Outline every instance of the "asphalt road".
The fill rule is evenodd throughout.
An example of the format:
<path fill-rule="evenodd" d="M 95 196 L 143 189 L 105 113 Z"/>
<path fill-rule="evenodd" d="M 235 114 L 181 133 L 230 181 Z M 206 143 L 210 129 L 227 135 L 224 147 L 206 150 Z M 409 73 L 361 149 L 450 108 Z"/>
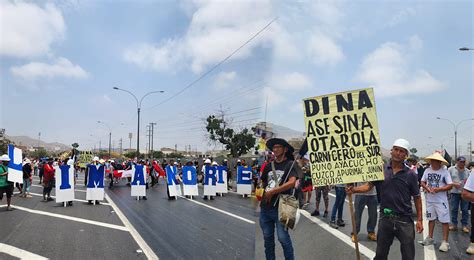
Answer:
<path fill-rule="evenodd" d="M 329 199 L 329 218 L 309 216 L 315 208 L 315 200 L 314 191 L 309 207 L 303 215 L 295 230 L 290 231 L 290 235 L 292 239 L 296 259 L 355 259 L 355 247 L 351 240 L 350 235 L 352 231 L 348 200 L 347 197 L 343 213 L 343 217 L 347 226 L 336 229 L 331 228 L 328 224 L 332 208 L 335 198 L 335 194 L 332 190 Z M 416 242 L 423 239 L 423 235 L 417 233 L 415 244 L 416 255 L 415 259 L 474 259 L 474 257 L 468 255 L 464 252 L 469 245 L 469 234 L 465 234 L 461 232 L 450 232 L 449 237 L 449 241 L 451 249 L 446 254 L 437 250 L 442 239 L 441 225 L 436 225 L 434 235 L 436 246 L 425 248 Z M 367 210 L 364 210 L 359 236 L 361 251 L 361 259 L 371 259 L 375 254 L 376 246 L 376 242 L 370 241 L 367 237 L 366 227 L 367 219 Z M 263 236 L 259 225 L 257 225 L 256 234 L 256 246 L 255 259 L 265 259 L 264 251 Z M 401 259 L 398 239 L 394 239 L 389 255 L 389 259 Z M 283 259 L 283 251 L 277 239 L 275 238 L 277 259 Z M 321 203 L 320 208 L 321 215 L 324 210 L 324 203 Z"/>

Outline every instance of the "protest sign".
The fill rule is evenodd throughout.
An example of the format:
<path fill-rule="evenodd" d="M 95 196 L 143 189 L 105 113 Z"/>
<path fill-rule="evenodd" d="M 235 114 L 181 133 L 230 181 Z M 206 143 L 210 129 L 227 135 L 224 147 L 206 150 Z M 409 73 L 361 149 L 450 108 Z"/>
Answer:
<path fill-rule="evenodd" d="M 182 194 L 181 188 L 177 179 L 178 175 L 177 167 L 175 166 L 172 167 L 168 165 L 166 167 L 167 183 L 170 197 L 175 196 L 173 197 L 181 196 Z"/>
<path fill-rule="evenodd" d="M 227 167 L 225 166 L 218 166 L 216 167 L 217 173 L 216 172 L 217 177 L 216 188 L 216 193 L 226 193 L 228 192 L 227 179 Z"/>
<path fill-rule="evenodd" d="M 182 169 L 183 192 L 184 196 L 198 196 L 197 174 L 196 170 L 197 169 L 193 166 L 184 166 Z"/>
<path fill-rule="evenodd" d="M 105 167 L 102 165 L 87 164 L 88 170 L 88 178 L 86 194 L 86 200 L 103 200 L 104 198 L 104 179 Z"/>
<path fill-rule="evenodd" d="M 78 162 L 79 167 L 84 168 L 86 168 L 88 163 L 90 163 L 91 162 L 93 158 L 93 154 L 92 151 L 80 151 L 79 155 Z"/>
<path fill-rule="evenodd" d="M 131 196 L 146 196 L 146 179 L 145 172 L 146 174 L 146 169 L 147 168 L 142 165 L 135 165 L 134 167 L 134 171 L 133 178 L 131 184 Z"/>
<path fill-rule="evenodd" d="M 217 167 L 213 166 L 207 166 L 206 164 L 205 168 L 204 181 L 204 196 L 215 196 L 216 194 L 216 187 L 217 179 L 216 175 Z"/>
<path fill-rule="evenodd" d="M 368 88 L 309 98 L 303 100 L 309 160 L 311 165 L 311 170 L 313 185 L 318 186 L 383 180 L 383 166 L 373 89 Z"/>
<path fill-rule="evenodd" d="M 55 199 L 57 204 L 58 203 L 73 201 L 75 197 L 74 189 L 75 191 L 74 182 L 74 170 L 73 166 L 69 165 L 62 165 L 60 166 L 55 166 L 55 173 L 56 185 L 55 189 L 56 197 Z"/>
<path fill-rule="evenodd" d="M 250 195 L 252 190 L 252 170 L 250 166 L 246 168 L 242 166 L 238 166 L 237 169 L 237 193 L 243 195 Z"/>
<path fill-rule="evenodd" d="M 8 181 L 18 183 L 23 183 L 22 161 L 22 150 L 13 146 L 13 145 L 9 144 L 8 147 L 8 153 L 10 160 L 8 164 L 8 176 L 7 174 Z"/>

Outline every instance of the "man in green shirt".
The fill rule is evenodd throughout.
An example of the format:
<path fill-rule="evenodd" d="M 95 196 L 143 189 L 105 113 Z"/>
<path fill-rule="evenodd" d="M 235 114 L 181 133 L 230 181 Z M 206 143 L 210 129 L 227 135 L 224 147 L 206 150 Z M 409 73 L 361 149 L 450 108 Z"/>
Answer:
<path fill-rule="evenodd" d="M 8 172 L 8 167 L 7 167 L 10 160 L 9 156 L 5 154 L 0 157 L 0 200 L 4 199 L 3 198 L 3 194 L 6 193 L 7 199 L 7 211 L 11 211 L 12 209 L 10 203 L 11 205 L 11 199 L 13 192 L 13 184 L 7 180 Z"/>

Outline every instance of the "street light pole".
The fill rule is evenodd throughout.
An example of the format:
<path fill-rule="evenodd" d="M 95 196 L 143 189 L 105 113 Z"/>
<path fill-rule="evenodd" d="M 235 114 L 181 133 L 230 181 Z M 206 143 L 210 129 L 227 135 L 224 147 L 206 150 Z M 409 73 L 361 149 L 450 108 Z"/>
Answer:
<path fill-rule="evenodd" d="M 140 100 L 140 102 L 138 99 L 133 93 L 127 90 L 116 87 L 113 87 L 114 90 L 118 90 L 126 92 L 133 96 L 136 102 L 137 106 L 137 114 L 138 118 L 137 125 L 137 148 L 136 155 L 138 160 L 139 156 L 139 142 L 140 124 L 140 118 L 141 104 L 144 98 L 149 95 L 155 93 L 164 93 L 164 91 L 152 91 L 145 94 Z"/>
<path fill-rule="evenodd" d="M 102 121 L 97 121 L 97 123 L 101 123 L 107 126 L 109 130 L 109 159 L 111 159 L 111 130 L 110 126 L 106 123 Z"/>
<path fill-rule="evenodd" d="M 457 160 L 457 149 L 458 151 L 457 144 L 457 130 L 460 124 L 467 121 L 474 120 L 474 118 L 465 119 L 460 121 L 456 124 L 452 121 L 448 119 L 444 118 L 437 117 L 436 119 L 440 120 L 444 120 L 450 122 L 453 126 L 454 130 L 455 148 L 455 160 Z"/>

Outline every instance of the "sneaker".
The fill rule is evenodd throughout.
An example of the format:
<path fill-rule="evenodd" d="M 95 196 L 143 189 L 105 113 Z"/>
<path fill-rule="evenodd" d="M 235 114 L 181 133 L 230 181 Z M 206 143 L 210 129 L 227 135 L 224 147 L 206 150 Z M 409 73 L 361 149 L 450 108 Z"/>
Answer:
<path fill-rule="evenodd" d="M 48 196 L 47 201 L 54 201 L 54 199 L 50 197 L 49 198 Z"/>
<path fill-rule="evenodd" d="M 319 216 L 320 214 L 318 210 L 314 210 L 311 214 L 311 216 Z"/>
<path fill-rule="evenodd" d="M 328 211 L 324 211 L 323 217 L 326 218 L 328 217 Z M 318 211 L 318 213 L 319 213 L 319 212 Z"/>
<path fill-rule="evenodd" d="M 369 232 L 368 235 L 368 239 L 372 241 L 376 241 L 377 240 L 375 232 Z"/>
<path fill-rule="evenodd" d="M 424 246 L 433 245 L 434 243 L 434 239 L 430 237 L 426 237 L 425 240 L 422 241 L 418 241 L 418 243 Z"/>
<path fill-rule="evenodd" d="M 338 219 L 337 221 L 337 225 L 341 227 L 344 227 L 345 226 L 345 222 L 341 219 Z"/>
<path fill-rule="evenodd" d="M 352 233 L 351 238 L 352 242 L 355 243 L 355 235 L 353 234 Z"/>
<path fill-rule="evenodd" d="M 443 240 L 439 248 L 439 251 L 443 252 L 447 252 L 450 249 L 449 244 L 448 242 L 444 241 Z"/>
<path fill-rule="evenodd" d="M 449 225 L 449 231 L 457 231 L 457 226 L 451 225 Z"/>
<path fill-rule="evenodd" d="M 462 228 L 462 231 L 465 233 L 469 233 L 470 231 L 469 227 L 465 226 Z"/>
<path fill-rule="evenodd" d="M 27 196 L 26 194 L 26 198 L 32 198 L 34 196 L 32 196 L 28 194 Z"/>
<path fill-rule="evenodd" d="M 472 255 L 474 255 L 474 242 L 471 242 L 469 247 L 467 248 L 466 253 Z"/>
<path fill-rule="evenodd" d="M 338 226 L 334 220 L 330 221 L 329 225 L 333 228 L 338 229 L 339 226 Z"/>

